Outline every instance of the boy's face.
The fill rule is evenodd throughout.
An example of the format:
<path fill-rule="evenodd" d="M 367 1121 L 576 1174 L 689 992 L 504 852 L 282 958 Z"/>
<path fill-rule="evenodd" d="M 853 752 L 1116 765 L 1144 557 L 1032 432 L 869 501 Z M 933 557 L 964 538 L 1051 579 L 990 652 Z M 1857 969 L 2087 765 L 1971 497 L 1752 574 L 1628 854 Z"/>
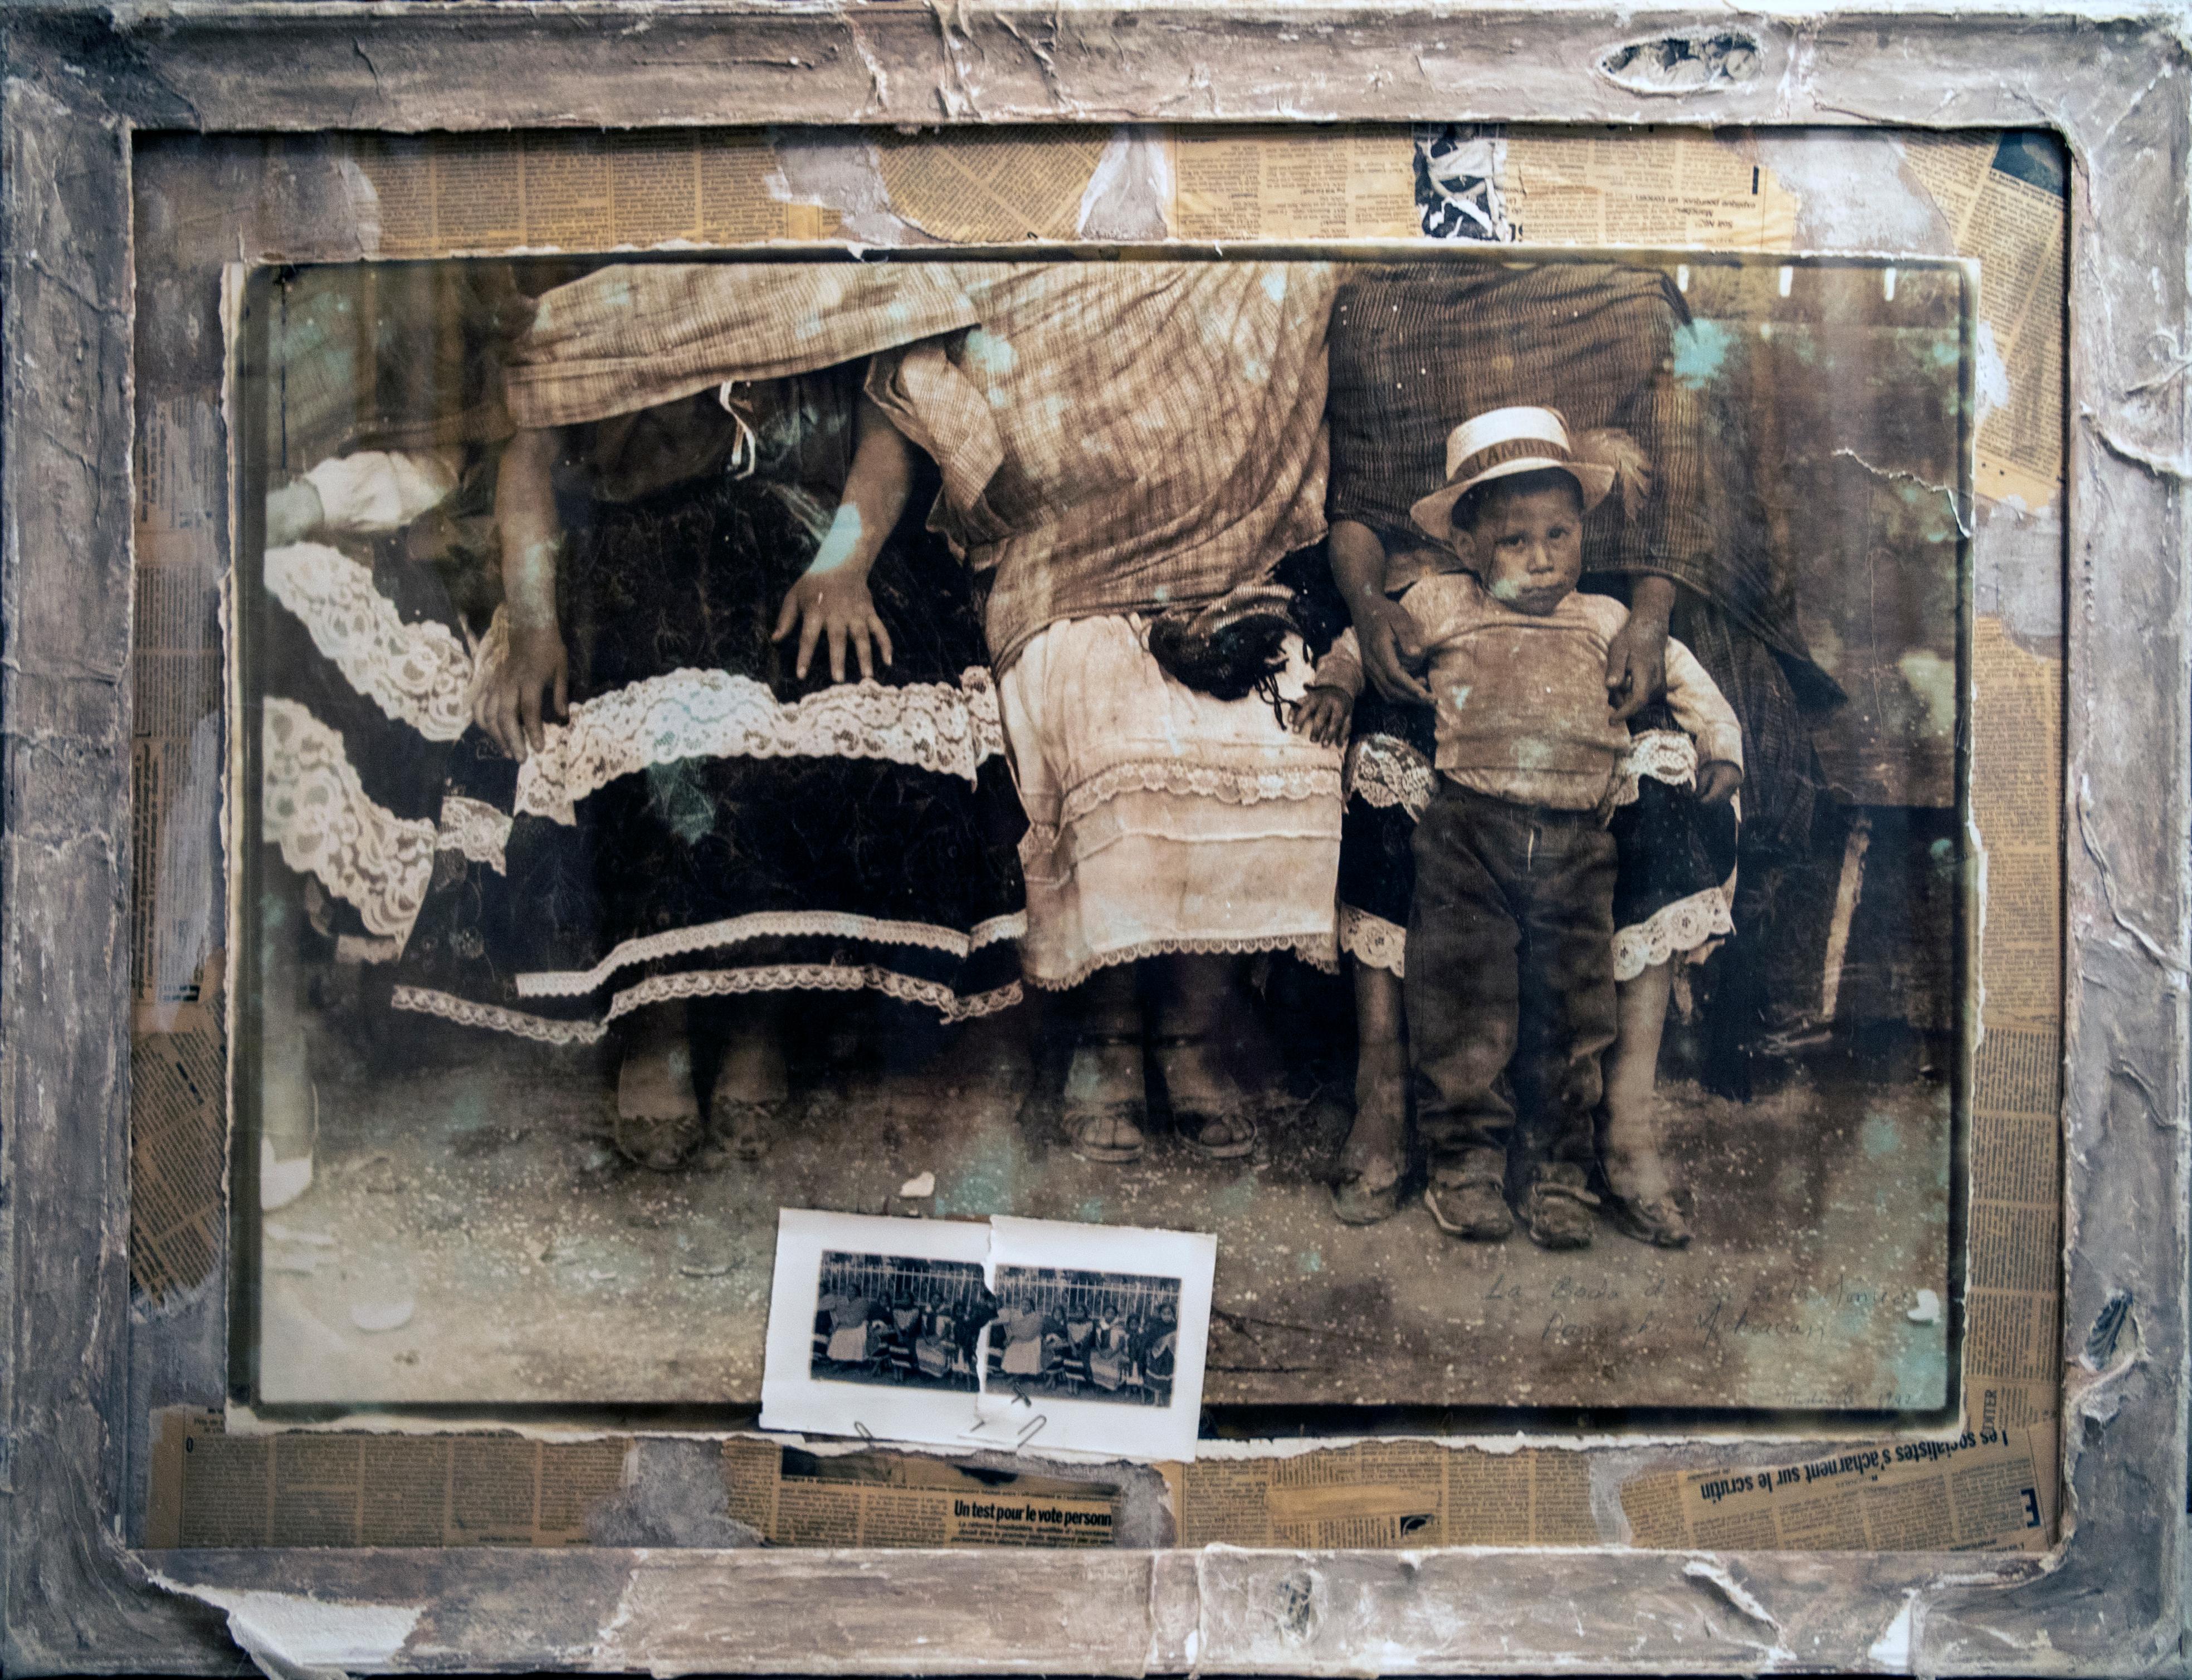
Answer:
<path fill-rule="evenodd" d="M 1572 488 L 1553 485 L 1492 495 L 1478 511 L 1470 533 L 1472 552 L 1486 591 L 1504 604 L 1532 615 L 1549 615 L 1575 587 L 1581 572 L 1581 512 L 1579 494 Z"/>

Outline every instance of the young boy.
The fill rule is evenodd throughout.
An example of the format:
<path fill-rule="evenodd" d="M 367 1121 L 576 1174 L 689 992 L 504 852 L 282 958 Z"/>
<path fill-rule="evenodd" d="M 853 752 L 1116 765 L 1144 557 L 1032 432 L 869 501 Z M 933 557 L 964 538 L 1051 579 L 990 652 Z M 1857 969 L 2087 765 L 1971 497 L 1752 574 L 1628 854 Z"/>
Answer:
<path fill-rule="evenodd" d="M 1533 1240 L 1552 1249 L 1587 1246 L 1596 1200 L 1587 1187 L 1601 1084 L 1600 1055 L 1614 1039 L 1617 1014 L 1612 947 L 1616 852 L 1606 826 L 1630 733 L 1613 718 L 1606 678 L 1607 647 L 1628 616 L 1619 602 L 1578 592 L 1584 516 L 1607 494 L 1615 470 L 1574 457 L 1562 419 L 1550 409 L 1510 407 L 1457 426 L 1448 439 L 1447 484 L 1411 510 L 1419 527 L 1451 546 L 1464 569 L 1423 578 L 1401 598 L 1423 635 L 1436 712 L 1437 789 L 1413 838 L 1417 883 L 1409 924 L 1405 993 L 1420 1132 L 1430 1162 L 1425 1202 L 1442 1229 L 1466 1239 L 1498 1242 L 1513 1229 L 1510 1199 Z M 1687 649 L 1670 641 L 1666 662 L 1669 704 L 1698 746 L 1698 797 L 1710 803 L 1731 798 L 1741 783 L 1741 732 L 1730 706 Z M 1318 740 L 1343 740 L 1362 674 L 1351 631 L 1321 660 L 1295 726 Z"/>

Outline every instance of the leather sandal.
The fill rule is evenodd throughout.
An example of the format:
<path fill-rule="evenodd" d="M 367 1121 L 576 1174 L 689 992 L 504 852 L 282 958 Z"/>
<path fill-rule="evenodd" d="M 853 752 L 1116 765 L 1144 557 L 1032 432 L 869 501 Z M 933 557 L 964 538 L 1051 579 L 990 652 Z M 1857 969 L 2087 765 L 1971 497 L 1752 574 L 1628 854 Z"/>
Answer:
<path fill-rule="evenodd" d="M 1146 1150 L 1147 1101 L 1139 1096 L 1083 1101 L 1067 1096 L 1059 1119 L 1069 1150 L 1076 1156 L 1098 1164 L 1117 1165 L 1140 1160 Z M 1131 1047 L 1139 1054 L 1143 1042 L 1139 1034 L 1083 1032 L 1076 1036 L 1074 1052 Z"/>
<path fill-rule="evenodd" d="M 1689 1245 L 1693 1235 L 1684 1210 L 1673 1193 L 1648 1197 L 1630 1198 L 1608 1191 L 1601 1198 L 1610 1222 L 1622 1233 L 1659 1249 L 1681 1249 Z"/>
<path fill-rule="evenodd" d="M 748 1100 L 718 1092 L 711 1100 L 710 1129 L 714 1143 L 728 1157 L 744 1162 L 756 1162 L 765 1157 L 791 1117 L 794 1105 L 791 1099 Z"/>
<path fill-rule="evenodd" d="M 1173 1102 L 1170 1084 L 1167 1080 L 1166 1094 L 1175 1132 L 1182 1143 L 1210 1160 L 1236 1160 L 1253 1154 L 1259 1129 L 1245 1094 L 1237 1096 L 1220 1108 L 1184 1108 Z M 1208 1043 L 1207 1034 L 1173 1034 L 1153 1036 L 1148 1042 L 1155 1051 L 1185 1049 Z M 1161 1055 L 1156 1062 L 1159 1077 L 1164 1079 L 1164 1063 Z M 1209 1135 L 1214 1128 L 1222 1134 L 1213 1141 Z"/>
<path fill-rule="evenodd" d="M 610 1134 L 612 1143 L 626 1159 L 649 1170 L 668 1173 L 685 1166 L 704 1142 L 704 1129 L 698 1111 L 681 1114 L 629 1116 L 619 1111 L 612 1115 Z"/>

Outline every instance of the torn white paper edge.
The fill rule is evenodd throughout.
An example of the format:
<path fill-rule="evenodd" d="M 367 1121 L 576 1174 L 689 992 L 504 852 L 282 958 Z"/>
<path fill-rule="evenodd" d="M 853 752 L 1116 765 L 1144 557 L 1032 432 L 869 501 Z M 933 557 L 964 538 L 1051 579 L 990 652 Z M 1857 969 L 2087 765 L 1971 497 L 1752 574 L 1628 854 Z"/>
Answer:
<path fill-rule="evenodd" d="M 1199 1420 L 1216 1246 L 1210 1235 L 1000 1218 L 987 1224 L 895 1219 L 782 1209 L 762 1382 L 762 1428 L 991 1449 L 1095 1454 L 1147 1462 L 1193 1457 Z"/>

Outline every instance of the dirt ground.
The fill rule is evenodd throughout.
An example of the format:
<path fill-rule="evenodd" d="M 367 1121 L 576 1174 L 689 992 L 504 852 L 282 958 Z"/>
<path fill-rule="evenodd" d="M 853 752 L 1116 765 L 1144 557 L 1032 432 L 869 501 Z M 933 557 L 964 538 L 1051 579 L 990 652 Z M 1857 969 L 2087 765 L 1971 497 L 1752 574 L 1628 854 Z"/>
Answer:
<path fill-rule="evenodd" d="M 369 1049 L 317 1021 L 310 1035 L 320 1128 L 312 1186 L 263 1223 L 262 1403 L 751 1403 L 757 1399 L 776 1220 L 780 1206 L 931 1218 L 1000 1214 L 1215 1232 L 1219 1257 L 1206 1403 L 1562 1408 L 1932 1409 L 1946 1397 L 1950 1126 L 1948 1079 L 1914 1039 L 1885 1053 L 1819 1047 L 1746 1104 L 1662 1078 L 1668 1152 L 1694 1197 L 1698 1239 L 1686 1252 L 1656 1251 L 1604 1226 L 1589 1251 L 1551 1254 L 1516 1237 L 1493 1247 L 1446 1237 L 1413 1198 L 1386 1225 L 1350 1229 L 1332 1218 L 1326 1186 L 1348 1123 L 1344 1066 L 1326 1041 L 1283 1063 L 1256 1157 L 1213 1164 L 1162 1136 L 1141 1163 L 1121 1169 L 1081 1162 L 1053 1140 L 1057 1056 L 1030 1053 L 1024 1010 L 929 1044 L 854 1019 L 819 1022 L 793 1066 L 805 1117 L 761 1164 L 711 1158 L 673 1176 L 627 1168 L 600 1138 L 612 1070 L 602 1053 L 557 1051 L 402 1016 L 379 1023 Z M 932 1172 L 933 1195 L 909 1199 L 900 1186 Z M 877 1060 L 878 1031 L 907 1065 Z"/>

